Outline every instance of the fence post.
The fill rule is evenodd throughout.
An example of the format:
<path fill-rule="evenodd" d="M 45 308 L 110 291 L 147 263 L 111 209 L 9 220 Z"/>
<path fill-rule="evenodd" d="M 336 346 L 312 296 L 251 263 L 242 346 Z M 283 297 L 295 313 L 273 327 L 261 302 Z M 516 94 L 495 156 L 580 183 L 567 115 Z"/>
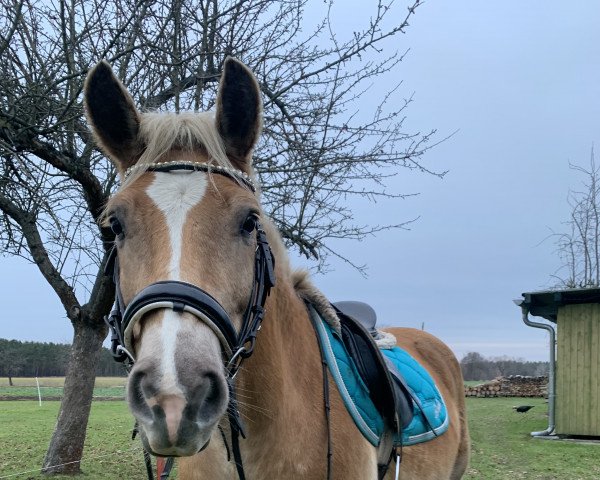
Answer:
<path fill-rule="evenodd" d="M 36 383 L 38 392 L 39 405 L 40 407 L 42 406 L 41 395 L 40 387 L 37 375 L 35 378 L 36 379 Z"/>

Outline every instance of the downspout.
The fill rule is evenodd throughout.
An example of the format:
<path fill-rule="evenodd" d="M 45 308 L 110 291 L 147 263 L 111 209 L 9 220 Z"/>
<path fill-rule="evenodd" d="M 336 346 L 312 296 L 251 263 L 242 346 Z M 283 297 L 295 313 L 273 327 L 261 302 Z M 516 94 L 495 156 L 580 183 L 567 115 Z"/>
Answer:
<path fill-rule="evenodd" d="M 528 326 L 547 330 L 550 335 L 550 352 L 549 367 L 548 390 L 548 427 L 546 430 L 537 432 L 531 432 L 531 436 L 536 437 L 549 436 L 554 434 L 555 424 L 555 411 L 556 389 L 555 371 L 556 365 L 555 353 L 556 337 L 555 329 L 552 325 L 533 321 L 528 318 L 529 308 L 521 302 L 522 316 L 523 322 Z"/>

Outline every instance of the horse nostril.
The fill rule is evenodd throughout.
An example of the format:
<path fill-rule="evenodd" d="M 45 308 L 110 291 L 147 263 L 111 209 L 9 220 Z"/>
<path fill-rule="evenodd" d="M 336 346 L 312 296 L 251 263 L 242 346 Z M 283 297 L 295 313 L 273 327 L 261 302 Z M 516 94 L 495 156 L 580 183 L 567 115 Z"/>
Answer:
<path fill-rule="evenodd" d="M 130 375 L 130 377 L 127 388 L 127 395 L 130 407 L 135 415 L 138 417 L 144 418 L 151 421 L 153 416 L 150 406 L 147 401 L 148 398 L 152 398 L 156 391 L 156 387 L 153 387 L 148 374 L 148 371 L 142 368 L 134 368 Z"/>
<path fill-rule="evenodd" d="M 223 414 L 227 404 L 228 396 L 228 391 L 226 381 L 222 376 L 208 372 L 198 378 L 197 385 L 191 393 L 191 403 L 197 407 L 197 416 L 199 420 L 207 423 L 212 421 Z"/>

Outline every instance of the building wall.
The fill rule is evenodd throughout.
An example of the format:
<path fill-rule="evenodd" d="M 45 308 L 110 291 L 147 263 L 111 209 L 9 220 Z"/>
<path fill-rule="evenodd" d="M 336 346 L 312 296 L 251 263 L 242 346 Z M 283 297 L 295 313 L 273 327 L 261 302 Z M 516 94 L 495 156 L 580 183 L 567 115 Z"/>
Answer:
<path fill-rule="evenodd" d="M 600 304 L 584 304 L 582 305 L 567 305 L 559 308 L 557 326 L 557 366 L 556 375 L 557 392 L 556 405 L 556 430 L 557 434 L 600 436 L 600 336 Z"/>

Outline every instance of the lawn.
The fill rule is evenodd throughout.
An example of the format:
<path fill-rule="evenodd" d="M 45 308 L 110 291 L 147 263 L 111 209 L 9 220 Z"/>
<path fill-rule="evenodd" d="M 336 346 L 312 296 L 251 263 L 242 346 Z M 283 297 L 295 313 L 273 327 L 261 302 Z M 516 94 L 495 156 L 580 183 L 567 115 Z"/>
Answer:
<path fill-rule="evenodd" d="M 519 480 L 595 480 L 600 478 L 600 445 L 580 444 L 531 438 L 528 432 L 545 429 L 547 425 L 546 405 L 542 399 L 502 398 L 467 398 L 473 455 L 466 480 Z M 140 441 L 130 441 L 130 435 L 133 422 L 124 401 L 98 402 L 93 403 L 82 465 L 85 480 L 120 478 L 131 480 L 145 480 Z M 43 402 L 40 408 L 37 401 L 5 401 L 0 404 L 0 479 L 28 480 L 45 478 L 38 473 L 54 426 L 59 405 L 56 401 Z M 533 409 L 524 414 L 515 413 L 510 407 L 523 404 L 536 405 Z"/>
<path fill-rule="evenodd" d="M 83 478 L 93 480 L 97 479 L 116 478 L 136 480 L 145 480 L 145 475 L 140 441 L 131 441 L 132 418 L 124 401 L 94 402 L 92 407 L 82 463 L 82 469 L 85 474 Z M 59 405 L 57 401 L 43 402 L 40 408 L 37 401 L 0 401 L 0 469 L 0 479 L 8 478 L 18 480 L 45 478 L 39 472 L 57 416 Z M 73 477 L 55 476 L 56 479 Z"/>
<path fill-rule="evenodd" d="M 465 386 L 469 387 L 483 384 L 487 382 L 489 382 L 489 380 L 472 380 L 468 381 L 464 381 Z"/>
<path fill-rule="evenodd" d="M 96 387 L 113 387 L 117 386 L 124 387 L 127 377 L 123 376 L 121 377 L 96 377 L 95 383 Z M 53 387 L 63 387 L 65 377 L 39 377 L 38 379 L 40 386 Z M 12 379 L 14 386 L 35 386 L 36 384 L 35 378 L 29 377 L 13 377 Z M 9 380 L 5 377 L 0 377 L 0 387 L 9 387 Z"/>
<path fill-rule="evenodd" d="M 35 378 L 14 377 L 13 380 L 13 386 L 9 386 L 8 378 L 0 378 L 0 398 L 6 399 L 15 398 L 21 399 L 25 398 L 38 399 L 38 391 Z M 116 397 L 120 398 L 124 398 L 124 392 L 126 377 L 97 377 L 94 390 L 94 396 L 100 398 Z M 63 393 L 64 377 L 42 377 L 38 379 L 42 401 L 46 398 L 53 399 L 61 398 Z"/>
<path fill-rule="evenodd" d="M 467 403 L 472 449 L 471 463 L 468 475 L 464 478 L 469 480 L 484 479 L 514 480 L 518 479 L 535 480 L 596 480 L 600 478 L 600 444 L 585 444 L 562 441 L 533 439 L 529 432 L 545 430 L 548 424 L 547 406 L 541 398 L 468 398 Z M 519 414 L 511 408 L 515 405 L 536 405 L 528 413 Z"/>

